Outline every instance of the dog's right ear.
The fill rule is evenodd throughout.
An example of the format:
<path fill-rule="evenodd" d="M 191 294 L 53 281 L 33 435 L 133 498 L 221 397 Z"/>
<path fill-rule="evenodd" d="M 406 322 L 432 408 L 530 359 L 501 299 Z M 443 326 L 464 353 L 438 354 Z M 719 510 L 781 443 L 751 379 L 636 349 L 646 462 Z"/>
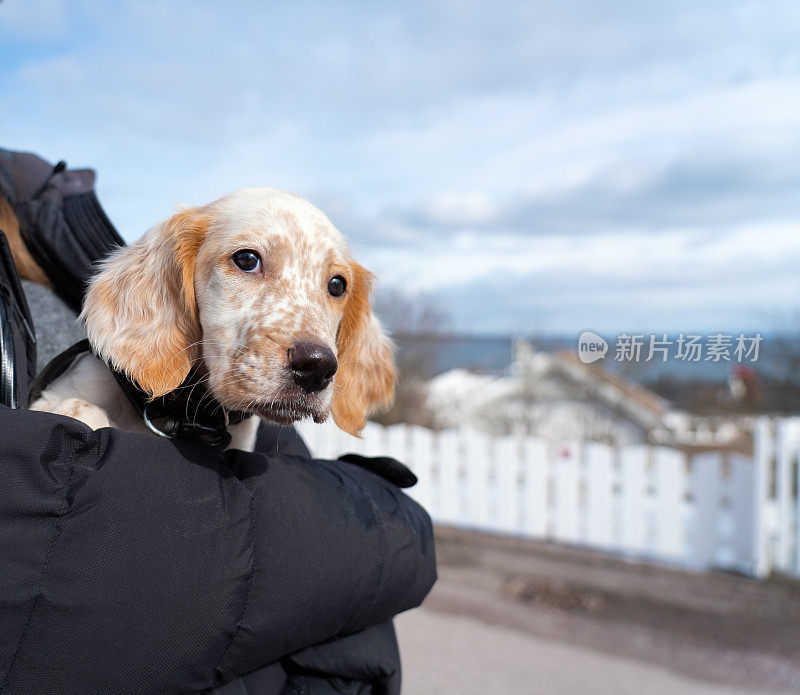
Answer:
<path fill-rule="evenodd" d="M 91 281 L 80 318 L 85 323 L 89 340 L 97 354 L 116 369 L 121 371 L 153 397 L 164 395 L 181 384 L 200 355 L 201 334 L 194 291 L 194 272 L 197 253 L 206 237 L 210 221 L 210 214 L 201 208 L 184 209 L 165 222 L 149 230 L 138 242 L 122 248 L 101 263 L 99 272 Z"/>

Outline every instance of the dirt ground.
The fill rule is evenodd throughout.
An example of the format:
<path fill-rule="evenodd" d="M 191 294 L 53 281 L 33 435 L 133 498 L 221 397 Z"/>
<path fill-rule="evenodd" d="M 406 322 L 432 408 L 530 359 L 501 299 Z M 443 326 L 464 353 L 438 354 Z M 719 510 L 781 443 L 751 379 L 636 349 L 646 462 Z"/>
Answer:
<path fill-rule="evenodd" d="M 575 645 L 537 637 L 515 630 L 485 623 L 476 619 L 432 611 L 421 608 L 398 617 L 397 626 L 403 660 L 403 695 L 613 695 L 762 695 L 763 691 L 726 684 L 717 684 L 688 677 L 650 663 L 613 655 Z"/>
<path fill-rule="evenodd" d="M 422 608 L 397 620 L 408 695 L 485 692 L 574 693 L 800 693 L 800 582 L 777 578 L 759 582 L 745 577 L 715 572 L 686 572 L 563 547 L 449 529 L 436 530 L 440 580 Z M 460 687 L 448 687 L 457 673 L 470 674 Z"/>

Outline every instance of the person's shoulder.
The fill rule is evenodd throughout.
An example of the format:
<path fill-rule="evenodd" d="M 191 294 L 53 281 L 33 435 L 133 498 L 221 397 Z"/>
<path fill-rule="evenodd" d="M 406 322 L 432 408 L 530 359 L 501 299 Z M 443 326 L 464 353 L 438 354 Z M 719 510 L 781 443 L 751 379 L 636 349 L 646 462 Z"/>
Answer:
<path fill-rule="evenodd" d="M 30 308 L 37 339 L 37 369 L 41 370 L 54 357 L 70 346 L 87 336 L 76 315 L 58 295 L 51 288 L 23 279 L 22 284 Z"/>

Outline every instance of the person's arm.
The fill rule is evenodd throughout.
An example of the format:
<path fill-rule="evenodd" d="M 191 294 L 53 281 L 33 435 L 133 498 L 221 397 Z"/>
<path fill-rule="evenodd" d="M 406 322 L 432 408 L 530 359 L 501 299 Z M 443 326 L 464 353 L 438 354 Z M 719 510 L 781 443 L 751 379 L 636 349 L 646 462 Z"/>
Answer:
<path fill-rule="evenodd" d="M 94 432 L 68 417 L 0 408 L 0 691 L 5 695 L 20 693 L 158 692 L 201 691 L 306 647 L 374 625 L 420 603 L 436 579 L 431 522 L 424 510 L 383 479 L 355 465 L 275 454 L 217 453 L 200 446 L 177 446 L 166 440 L 108 429 Z"/>

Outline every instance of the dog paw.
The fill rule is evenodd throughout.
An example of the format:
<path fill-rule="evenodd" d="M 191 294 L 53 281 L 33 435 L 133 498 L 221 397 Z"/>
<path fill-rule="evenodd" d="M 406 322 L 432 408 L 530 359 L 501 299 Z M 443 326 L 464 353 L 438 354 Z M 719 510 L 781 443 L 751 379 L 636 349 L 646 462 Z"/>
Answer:
<path fill-rule="evenodd" d="M 114 423 L 110 419 L 105 411 L 100 408 L 80 399 L 74 398 L 70 398 L 55 404 L 49 404 L 53 407 L 40 407 L 35 409 L 46 410 L 51 413 L 63 415 L 79 420 L 95 430 L 106 427 L 114 427 Z"/>

